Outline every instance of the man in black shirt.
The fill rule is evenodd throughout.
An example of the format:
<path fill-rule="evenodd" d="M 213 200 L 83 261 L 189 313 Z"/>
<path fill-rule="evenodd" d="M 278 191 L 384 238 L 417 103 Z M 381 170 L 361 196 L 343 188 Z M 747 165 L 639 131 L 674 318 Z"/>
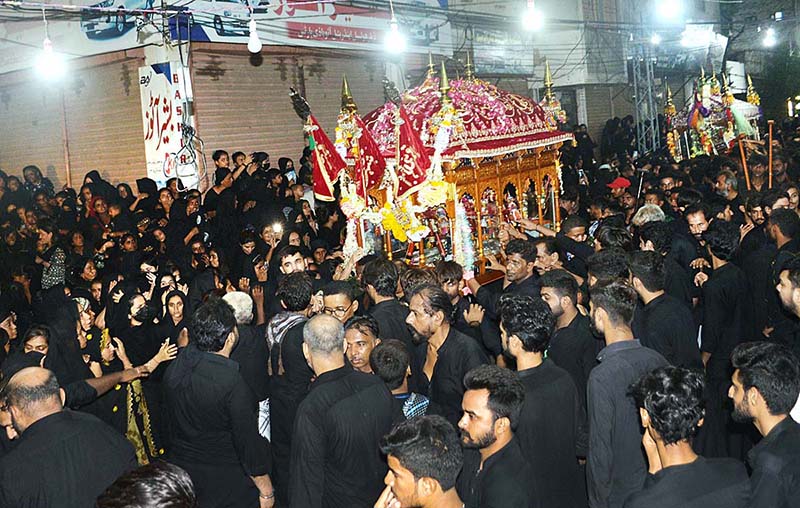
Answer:
<path fill-rule="evenodd" d="M 533 243 L 523 239 L 514 239 L 509 241 L 505 249 L 506 257 L 506 269 L 502 293 L 492 293 L 488 288 L 483 287 L 469 274 L 465 274 L 465 280 L 469 288 L 475 296 L 477 301 L 485 310 L 489 318 L 498 321 L 497 305 L 502 294 L 519 294 L 537 297 L 540 293 L 540 288 L 534 266 L 537 254 L 537 250 Z"/>
<path fill-rule="evenodd" d="M 628 280 L 629 276 L 629 268 L 627 254 L 625 250 L 615 247 L 606 248 L 590 256 L 588 260 L 588 284 L 590 288 L 599 282 L 608 282 L 616 280 Z"/>
<path fill-rule="evenodd" d="M 119 476 L 137 466 L 133 447 L 116 431 L 93 416 L 63 409 L 59 384 L 53 372 L 37 367 L 27 367 L 11 376 L 3 390 L 2 397 L 10 413 L 14 430 L 20 436 L 15 447 L 0 460 L 0 506 L 19 508 L 91 508 L 96 498 Z"/>
<path fill-rule="evenodd" d="M 646 372 L 667 364 L 666 360 L 658 353 L 643 346 L 634 339 L 631 324 L 637 297 L 635 291 L 624 282 L 616 281 L 594 285 L 591 290 L 590 313 L 593 328 L 603 335 L 607 346 L 598 354 L 599 365 L 592 370 L 588 381 L 587 396 L 589 423 L 589 452 L 587 466 L 587 478 L 590 508 L 620 508 L 629 494 L 641 490 L 646 474 L 645 460 L 641 447 L 641 431 L 634 402 L 628 392 L 629 386 Z"/>
<path fill-rule="evenodd" d="M 662 354 L 671 365 L 698 369 L 702 367 L 699 348 L 697 342 L 697 331 L 691 311 L 682 303 L 665 292 L 664 282 L 665 276 L 663 257 L 656 252 L 641 251 L 631 253 L 630 259 L 631 283 L 644 306 L 637 306 L 633 323 L 639 323 L 641 329 L 634 328 L 634 334 L 643 345 Z"/>
<path fill-rule="evenodd" d="M 583 483 L 576 456 L 585 456 L 585 442 L 579 447 L 583 409 L 571 376 L 544 355 L 554 328 L 555 321 L 547 304 L 542 300 L 524 296 L 509 295 L 502 297 L 500 306 L 502 339 L 505 352 L 516 360 L 518 375 L 525 389 L 525 396 L 516 433 L 523 454 L 531 465 L 537 490 L 542 506 L 570 508 L 586 507 L 585 491 L 577 487 Z"/>
<path fill-rule="evenodd" d="M 457 331 L 451 324 L 455 310 L 447 294 L 437 285 L 424 285 L 414 288 L 410 295 L 410 302 L 407 323 L 413 329 L 416 343 L 427 344 L 427 353 L 421 370 L 424 392 L 432 402 L 428 412 L 442 415 L 455 425 L 459 420 L 461 413 L 461 400 L 464 392 L 463 383 L 464 375 L 473 368 L 489 361 L 480 346 L 472 339 Z"/>
<path fill-rule="evenodd" d="M 270 417 L 272 452 L 274 464 L 274 479 L 278 505 L 287 505 L 288 496 L 291 444 L 293 436 L 292 431 L 298 406 L 307 394 L 314 374 L 305 359 L 302 351 L 303 337 L 303 327 L 307 319 L 307 310 L 311 301 L 312 291 L 312 280 L 304 273 L 291 273 L 279 282 L 276 299 L 280 301 L 284 311 L 273 317 L 268 324 L 267 339 L 270 349 L 271 394 L 270 405 Z"/>
<path fill-rule="evenodd" d="M 386 487 L 376 503 L 374 508 L 463 508 L 463 504 L 456 491 L 455 484 L 463 462 L 463 454 L 458 437 L 452 425 L 439 415 L 417 417 L 399 424 L 381 440 L 381 451 L 386 454 L 389 470 L 385 479 Z"/>
<path fill-rule="evenodd" d="M 211 299 L 193 313 L 190 329 L 191 342 L 171 364 L 164 377 L 166 409 L 170 418 L 171 444 L 167 459 L 188 472 L 195 487 L 199 506 L 207 507 L 250 507 L 271 508 L 274 503 L 274 492 L 269 474 L 271 467 L 269 443 L 258 434 L 258 405 L 252 392 L 240 374 L 238 364 L 229 358 L 237 343 L 238 337 L 233 309 L 221 299 Z"/>
<path fill-rule="evenodd" d="M 643 490 L 633 494 L 626 500 L 625 508 L 746 508 L 749 497 L 749 483 L 744 465 L 740 462 L 730 458 L 707 459 L 693 452 L 691 441 L 696 434 L 703 418 L 704 381 L 701 373 L 683 368 L 669 366 L 659 368 L 643 376 L 631 388 L 645 431 L 642 441 L 648 459 L 649 471 Z"/>
<path fill-rule="evenodd" d="M 546 356 L 570 374 L 577 388 L 579 400 L 585 412 L 586 404 L 586 387 L 590 372 L 597 364 L 597 355 L 604 345 L 602 341 L 594 336 L 590 328 L 589 318 L 578 311 L 577 304 L 578 285 L 573 276 L 560 269 L 546 273 L 541 280 L 542 286 L 541 297 L 549 306 L 556 320 L 556 329 L 550 340 Z"/>
<path fill-rule="evenodd" d="M 394 410 L 393 397 L 379 377 L 354 370 L 344 362 L 344 330 L 342 324 L 332 316 L 320 315 L 309 320 L 304 327 L 303 353 L 316 376 L 310 391 L 298 409 L 294 427 L 294 438 L 292 444 L 289 500 L 291 508 L 370 508 L 381 492 L 387 467 L 379 449 L 380 439 L 391 430 L 393 422 L 403 418 Z"/>
<path fill-rule="evenodd" d="M 701 356 L 705 366 L 707 393 L 706 415 L 696 443 L 698 451 L 708 457 L 739 456 L 743 434 L 730 423 L 730 411 L 726 395 L 730 382 L 730 356 L 735 346 L 746 339 L 746 325 L 749 318 L 749 294 L 745 273 L 731 262 L 739 243 L 739 229 L 734 224 L 714 220 L 703 235 L 707 250 L 712 260 L 712 274 L 698 273 L 695 280 L 702 286 L 703 316 L 701 338 Z"/>
<path fill-rule="evenodd" d="M 769 333 L 765 333 L 771 341 L 789 342 L 792 333 L 791 315 L 783 307 L 774 288 L 779 283 L 779 276 L 787 263 L 797 258 L 800 253 L 800 217 L 792 210 L 783 208 L 773 210 L 768 219 L 766 229 L 768 236 L 775 244 L 777 251 L 771 260 L 769 277 L 766 281 L 766 307 L 768 319 L 767 324 Z"/>
<path fill-rule="evenodd" d="M 458 424 L 464 449 L 464 464 L 457 482 L 457 490 L 466 508 L 532 508 L 540 506 L 535 484 L 531 479 L 533 475 L 513 431 L 517 426 L 525 392 L 524 388 L 515 374 L 507 369 L 492 365 L 484 365 L 471 370 L 464 378 L 465 393 L 462 404 L 463 415 Z"/>
<path fill-rule="evenodd" d="M 763 438 L 748 454 L 748 463 L 752 471 L 750 482 L 752 493 L 750 504 L 752 508 L 782 508 L 797 507 L 800 499 L 800 426 L 788 415 L 800 395 L 800 363 L 797 356 L 783 345 L 763 342 L 751 342 L 737 346 L 731 357 L 734 370 L 729 395 L 734 404 L 733 419 L 742 422 L 752 422 Z"/>
<path fill-rule="evenodd" d="M 680 265 L 670 253 L 673 241 L 673 228 L 667 223 L 663 221 L 652 221 L 646 223 L 639 228 L 640 247 L 641 251 L 653 251 L 658 253 L 664 258 L 664 291 L 691 310 L 693 305 L 693 298 L 697 292 L 692 282 L 691 277 L 687 269 Z"/>
<path fill-rule="evenodd" d="M 373 305 L 370 306 L 368 312 L 379 324 L 379 339 L 396 339 L 402 341 L 407 348 L 412 357 L 411 365 L 412 375 L 409 381 L 412 390 L 419 390 L 425 383 L 421 376 L 422 365 L 425 360 L 425 346 L 416 344 L 412 340 L 412 334 L 405 322 L 410 310 L 396 298 L 399 277 L 397 268 L 392 262 L 382 258 L 378 258 L 367 263 L 364 267 L 361 277 L 362 283 Z"/>

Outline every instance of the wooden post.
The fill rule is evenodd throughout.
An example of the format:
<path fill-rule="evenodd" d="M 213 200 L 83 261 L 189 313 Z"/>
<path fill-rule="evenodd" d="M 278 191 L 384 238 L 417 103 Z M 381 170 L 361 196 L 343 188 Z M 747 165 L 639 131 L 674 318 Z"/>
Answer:
<path fill-rule="evenodd" d="M 745 178 L 746 187 L 749 192 L 751 190 L 751 186 L 749 174 L 743 142 L 743 135 L 739 135 L 738 139 L 738 143 L 740 151 L 741 160 Z"/>
<path fill-rule="evenodd" d="M 773 183 L 773 130 L 774 120 L 768 120 L 768 142 L 769 146 L 768 151 L 768 185 L 769 189 L 772 189 Z"/>
<path fill-rule="evenodd" d="M 391 233 L 387 230 L 384 234 L 385 250 L 387 255 L 387 259 L 391 261 L 393 258 L 393 253 L 391 241 Z"/>
<path fill-rule="evenodd" d="M 62 87 L 60 97 L 61 101 L 62 125 L 62 139 L 64 155 L 65 173 L 66 183 L 68 187 L 72 187 L 72 181 L 68 130 L 65 96 L 65 93 Z"/>

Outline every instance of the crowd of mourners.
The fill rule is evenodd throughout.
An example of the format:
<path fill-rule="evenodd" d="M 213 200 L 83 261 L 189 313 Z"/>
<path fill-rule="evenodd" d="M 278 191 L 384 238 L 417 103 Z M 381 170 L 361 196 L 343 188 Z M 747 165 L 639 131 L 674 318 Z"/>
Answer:
<path fill-rule="evenodd" d="M 203 194 L 172 178 L 162 189 L 150 179 L 112 185 L 96 170 L 86 174 L 80 187 L 57 190 L 35 165 L 23 168 L 21 177 L 0 173 L 0 423 L 0 507 L 483 508 L 800 507 L 800 427 L 790 416 L 800 394 L 800 141 L 792 124 L 778 130 L 770 166 L 765 144 L 751 143 L 746 175 L 740 160 L 720 155 L 675 162 L 664 152 L 634 158 L 632 123 L 611 120 L 599 151 L 583 127 L 575 128 L 576 144 L 564 148 L 560 225 L 523 218 L 499 228 L 500 251 L 485 262 L 500 278 L 480 284 L 471 268 L 444 259 L 432 267 L 414 267 L 380 253 L 343 255 L 345 218 L 335 202 L 314 202 L 310 151 L 297 162 L 282 157 L 274 168 L 267 153 L 214 152 L 214 184 Z"/>

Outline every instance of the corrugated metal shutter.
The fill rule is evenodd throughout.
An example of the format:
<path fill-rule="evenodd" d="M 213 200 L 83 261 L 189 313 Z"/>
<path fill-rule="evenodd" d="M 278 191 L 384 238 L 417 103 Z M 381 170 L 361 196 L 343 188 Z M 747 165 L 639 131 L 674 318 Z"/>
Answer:
<path fill-rule="evenodd" d="M 277 158 L 285 156 L 297 160 L 302 153 L 304 142 L 301 124 L 293 109 L 288 96 L 289 88 L 303 89 L 314 114 L 332 139 L 340 104 L 342 75 L 346 73 L 353 94 L 361 112 L 365 113 L 383 103 L 382 78 L 384 70 L 379 61 L 359 55 L 343 55 L 321 50 L 314 51 L 298 48 L 275 48 L 265 46 L 261 56 L 262 60 L 257 66 L 243 45 L 220 45 L 196 44 L 192 53 L 192 76 L 198 132 L 205 144 L 207 164 L 212 168 L 211 155 L 216 148 L 231 151 L 268 151 L 273 166 L 277 166 Z"/>
<path fill-rule="evenodd" d="M 611 103 L 611 97 L 609 87 L 603 86 L 586 86 L 586 98 L 587 124 L 588 130 L 593 140 L 599 145 L 601 138 L 601 134 L 606 121 L 612 116 Z"/>
<path fill-rule="evenodd" d="M 10 175 L 22 176 L 22 167 L 31 164 L 37 165 L 46 177 L 50 178 L 56 187 L 62 186 L 66 181 L 65 176 L 66 172 L 62 138 L 62 119 L 61 94 L 58 88 L 29 79 L 22 80 L 15 83 L 12 76 L 3 76 L 0 85 L 0 123 L 4 126 L 3 133 L 0 137 L 0 168 Z"/>
<path fill-rule="evenodd" d="M 70 159 L 73 185 L 77 187 L 82 183 L 84 174 L 92 170 L 99 170 L 102 176 L 113 183 L 126 182 L 133 184 L 135 180 L 146 176 L 140 93 L 138 81 L 138 68 L 144 64 L 141 57 L 84 69 L 74 75 L 73 84 L 68 87 L 65 97 Z"/>
<path fill-rule="evenodd" d="M 0 122 L 7 127 L 0 139 L 0 167 L 12 174 L 21 175 L 21 168 L 28 164 L 37 164 L 58 189 L 66 183 L 66 163 L 64 151 L 63 121 L 66 114 L 67 137 L 73 186 L 78 187 L 82 183 L 83 175 L 93 169 L 99 170 L 104 177 L 113 182 L 131 181 L 145 175 L 144 151 L 138 81 L 138 68 L 142 63 L 141 53 L 120 52 L 70 62 L 70 70 L 62 81 L 44 84 L 33 72 L 11 73 L 0 77 Z"/>

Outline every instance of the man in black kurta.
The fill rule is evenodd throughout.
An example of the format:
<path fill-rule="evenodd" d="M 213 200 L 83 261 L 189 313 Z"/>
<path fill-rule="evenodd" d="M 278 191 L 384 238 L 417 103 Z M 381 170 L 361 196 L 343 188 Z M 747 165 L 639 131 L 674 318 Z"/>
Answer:
<path fill-rule="evenodd" d="M 586 498 L 582 483 L 582 476 L 576 456 L 585 456 L 585 436 L 581 436 L 581 425 L 584 419 L 582 406 L 571 376 L 548 359 L 543 358 L 554 327 L 554 320 L 547 303 L 539 299 L 519 296 L 514 296 L 504 300 L 501 306 L 501 327 L 504 350 L 516 360 L 519 378 L 525 388 L 525 397 L 515 435 L 519 442 L 521 450 L 531 467 L 542 506 L 557 508 L 577 508 L 586 506 Z"/>
<path fill-rule="evenodd" d="M 749 314 L 749 297 L 747 280 L 744 272 L 731 262 L 738 246 L 738 229 L 727 223 L 715 221 L 704 234 L 711 255 L 713 271 L 709 277 L 698 275 L 698 282 L 702 283 L 702 294 L 703 316 L 701 338 L 701 352 L 706 372 L 706 392 L 708 396 L 705 419 L 695 444 L 699 452 L 708 457 L 741 456 L 741 436 L 731 441 L 730 410 L 727 394 L 730 383 L 730 355 L 734 348 L 746 338 L 746 326 Z"/>
<path fill-rule="evenodd" d="M 317 378 L 297 411 L 291 455 L 290 508 L 370 508 L 380 495 L 387 470 L 385 459 L 381 455 L 379 445 L 381 439 L 402 416 L 395 408 L 392 395 L 379 377 L 354 370 L 344 362 L 344 331 L 341 323 L 332 316 L 320 315 L 309 320 L 304 329 L 304 353 L 313 367 Z"/>
<path fill-rule="evenodd" d="M 410 295 L 409 315 L 407 321 L 414 331 L 416 341 L 421 343 L 427 341 L 427 355 L 422 369 L 425 382 L 423 394 L 427 395 L 431 402 L 428 413 L 439 414 L 456 426 L 461 414 L 461 401 L 464 391 L 462 382 L 465 374 L 473 368 L 489 362 L 480 345 L 473 339 L 457 331 L 451 324 L 455 310 L 448 296 L 439 285 L 423 285 L 413 289 Z"/>
<path fill-rule="evenodd" d="M 0 460 L 0 506 L 18 508 L 92 508 L 97 497 L 122 474 L 137 467 L 133 447 L 116 431 L 92 415 L 63 409 L 60 398 L 58 382 L 52 372 L 38 367 L 28 367 L 13 375 L 2 392 L 14 419 L 13 427 L 19 435 L 16 447 Z M 31 390 L 37 390 L 38 398 L 31 397 Z"/>
<path fill-rule="evenodd" d="M 688 307 L 665 292 L 665 265 L 662 256 L 655 252 L 642 251 L 630 254 L 631 281 L 643 305 L 638 305 L 634 317 L 634 334 L 643 345 L 662 354 L 671 365 L 698 369 L 702 367 L 699 348 L 697 342 L 697 331 L 691 311 Z"/>
<path fill-rule="evenodd" d="M 235 318 L 231 308 L 225 301 L 212 299 L 195 311 L 190 328 L 191 342 L 170 365 L 164 377 L 166 407 L 170 425 L 171 447 L 167 457 L 169 461 L 183 468 L 192 478 L 199 506 L 204 507 L 254 508 L 259 506 L 259 498 L 272 499 L 274 494 L 270 478 L 271 460 L 269 443 L 258 434 L 258 405 L 249 387 L 240 374 L 238 364 L 228 358 L 237 341 Z"/>

